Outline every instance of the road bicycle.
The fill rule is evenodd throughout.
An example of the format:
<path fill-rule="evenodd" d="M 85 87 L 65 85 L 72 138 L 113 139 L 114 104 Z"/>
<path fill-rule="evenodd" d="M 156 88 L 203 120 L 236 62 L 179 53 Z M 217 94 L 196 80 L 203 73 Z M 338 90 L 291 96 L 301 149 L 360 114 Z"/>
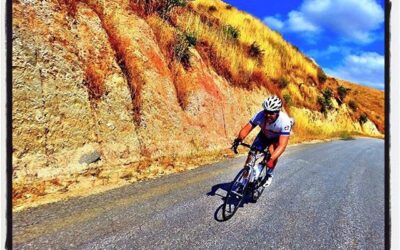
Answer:
<path fill-rule="evenodd" d="M 249 153 L 250 157 L 244 168 L 241 169 L 232 182 L 227 192 L 222 209 L 224 213 L 222 213 L 224 220 L 228 220 L 235 214 L 237 210 L 243 203 L 245 199 L 249 199 L 256 202 L 263 192 L 265 188 L 264 185 L 268 178 L 266 166 L 266 163 L 269 159 L 271 155 L 268 149 L 261 151 L 245 143 L 238 144 L 250 149 Z M 260 161 L 258 160 L 263 159 Z"/>

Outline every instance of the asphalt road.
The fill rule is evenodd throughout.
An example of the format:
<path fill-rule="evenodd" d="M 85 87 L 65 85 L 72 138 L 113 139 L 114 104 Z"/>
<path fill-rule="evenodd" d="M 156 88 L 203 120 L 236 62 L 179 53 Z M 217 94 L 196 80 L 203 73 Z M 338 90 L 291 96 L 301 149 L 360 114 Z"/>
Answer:
<path fill-rule="evenodd" d="M 13 249 L 208 249 L 270 249 L 384 249 L 384 140 L 362 138 L 355 140 L 341 140 L 324 143 L 299 145 L 288 148 L 278 164 L 273 181 L 256 203 L 245 203 L 230 220 L 223 222 L 221 218 L 222 197 L 228 185 L 244 162 L 244 157 L 227 160 L 216 164 L 204 166 L 194 170 L 124 187 L 101 194 L 47 205 L 13 214 Z"/>

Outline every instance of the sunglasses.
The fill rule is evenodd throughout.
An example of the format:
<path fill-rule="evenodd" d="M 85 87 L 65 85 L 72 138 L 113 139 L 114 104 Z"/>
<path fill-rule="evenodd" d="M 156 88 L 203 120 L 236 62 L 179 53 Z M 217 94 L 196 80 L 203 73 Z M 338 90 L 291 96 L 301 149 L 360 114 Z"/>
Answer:
<path fill-rule="evenodd" d="M 277 114 L 280 112 L 278 111 L 264 111 L 267 115 L 272 115 Z"/>

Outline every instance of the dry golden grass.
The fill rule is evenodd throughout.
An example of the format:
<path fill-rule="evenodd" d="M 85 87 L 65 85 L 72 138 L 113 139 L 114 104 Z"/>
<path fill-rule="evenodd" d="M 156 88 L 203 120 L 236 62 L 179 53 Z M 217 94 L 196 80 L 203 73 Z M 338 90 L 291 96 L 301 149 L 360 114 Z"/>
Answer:
<path fill-rule="evenodd" d="M 355 84 L 345 81 L 339 80 L 339 84 L 343 85 L 345 87 L 350 89 L 350 90 L 344 101 L 345 103 L 349 103 L 350 99 L 356 102 L 358 107 L 354 118 L 357 119 L 363 113 L 367 114 L 369 120 L 376 124 L 378 130 L 383 134 L 385 130 L 385 111 L 384 92 L 379 90 Z"/>
<path fill-rule="evenodd" d="M 335 79 L 331 77 L 321 81 L 322 70 L 306 56 L 301 53 L 297 48 L 286 42 L 280 34 L 268 28 L 264 23 L 250 15 L 234 8 L 221 1 L 207 0 L 198 0 L 190 4 L 190 11 L 179 11 L 176 15 L 176 25 L 178 29 L 196 34 L 200 42 L 196 47 L 204 59 L 214 67 L 218 73 L 236 85 L 249 88 L 253 86 L 262 86 L 281 97 L 290 96 L 291 103 L 284 106 L 291 115 L 291 106 L 302 107 L 315 111 L 321 111 L 321 106 L 317 99 L 323 97 L 322 92 L 329 88 L 332 92 L 332 100 L 338 99 L 337 87 L 341 84 Z M 366 113 L 371 121 L 377 123 L 379 131 L 383 132 L 383 110 L 374 110 L 369 106 L 382 107 L 383 99 L 378 100 L 381 104 L 375 105 L 373 100 L 376 93 L 372 92 L 368 94 L 368 88 L 362 88 L 366 92 L 358 91 L 359 95 L 363 95 L 362 108 L 351 116 L 356 123 L 361 113 Z M 325 138 L 342 134 L 327 123 L 324 130 L 309 122 L 310 116 L 304 116 L 305 122 L 300 127 L 298 136 L 304 139 Z M 260 60 L 256 60 L 247 51 L 255 42 L 262 51 Z M 240 34 L 237 39 L 233 39 L 225 34 L 224 29 L 228 25 L 235 28 Z M 279 87 L 279 80 L 284 78 L 289 83 L 283 87 Z M 325 116 L 320 113 L 322 120 Z M 350 94 L 347 99 L 353 95 Z"/>
<path fill-rule="evenodd" d="M 174 51 L 173 47 L 176 41 L 177 31 L 176 29 L 169 24 L 164 20 L 159 17 L 158 15 L 154 14 L 155 15 L 150 15 L 146 17 L 146 21 L 149 25 L 153 31 L 159 46 L 166 59 L 171 60 L 173 59 L 173 55 Z"/>
<path fill-rule="evenodd" d="M 183 12 L 177 19 L 177 24 L 181 30 L 196 34 L 199 41 L 199 47 L 203 46 L 205 49 L 199 48 L 200 52 L 205 52 L 207 53 L 202 55 L 209 57 L 211 62 L 216 69 L 230 80 L 231 80 L 240 85 L 246 85 L 252 73 L 258 65 L 257 61 L 251 59 L 244 53 L 242 48 L 237 41 L 228 39 L 226 34 L 223 32 L 223 28 L 214 24 L 211 26 L 204 24 L 200 15 L 195 14 L 191 12 Z M 227 72 L 223 72 L 229 70 L 230 76 Z"/>
<path fill-rule="evenodd" d="M 316 77 L 318 67 L 315 65 L 295 48 L 284 40 L 280 34 L 270 29 L 259 20 L 250 15 L 238 10 L 234 8 L 227 8 L 227 6 L 223 1 L 199 0 L 192 3 L 193 9 L 212 20 L 213 18 L 220 21 L 219 26 L 207 27 L 205 31 L 204 23 L 198 20 L 200 18 L 192 15 L 182 16 L 182 26 L 187 29 L 192 29 L 198 32 L 200 37 L 204 37 L 205 40 L 218 42 L 215 47 L 223 56 L 227 55 L 232 65 L 232 71 L 239 69 L 245 65 L 251 65 L 246 68 L 251 71 L 257 68 L 273 79 L 277 79 L 288 74 L 299 74 L 299 76 L 309 76 Z M 233 52 L 242 54 L 233 57 L 229 50 L 224 55 L 224 48 L 233 46 L 227 42 L 225 37 L 220 35 L 221 26 L 230 25 L 237 28 L 240 33 L 238 41 L 242 46 L 234 46 Z M 262 59 L 265 65 L 257 65 L 257 62 L 244 53 L 239 47 L 248 47 L 255 42 L 260 45 L 264 52 Z M 211 6 L 215 7 L 216 11 L 209 11 Z"/>
<path fill-rule="evenodd" d="M 353 135 L 357 135 L 360 133 L 353 130 L 349 127 L 347 131 L 343 127 L 343 131 L 339 131 L 335 125 L 330 121 L 325 119 L 324 115 L 318 112 L 315 112 L 294 108 L 291 110 L 291 114 L 295 119 L 294 133 L 291 137 L 291 143 L 300 143 L 302 142 L 320 139 L 327 139 L 337 137 L 341 138 Z"/>

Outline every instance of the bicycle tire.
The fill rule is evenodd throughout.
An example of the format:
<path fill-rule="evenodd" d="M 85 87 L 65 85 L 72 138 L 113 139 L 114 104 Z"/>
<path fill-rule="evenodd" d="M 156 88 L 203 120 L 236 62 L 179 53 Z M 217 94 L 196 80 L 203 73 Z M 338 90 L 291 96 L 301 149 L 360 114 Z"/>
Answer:
<path fill-rule="evenodd" d="M 247 192 L 247 189 L 248 183 L 244 186 L 242 187 L 243 191 L 242 195 L 240 196 L 236 193 L 235 193 L 238 182 L 239 184 L 243 178 L 243 174 L 246 169 L 245 168 L 241 169 L 232 182 L 226 196 L 224 200 L 224 203 L 222 209 L 222 215 L 225 221 L 229 219 L 235 214 L 237 210 L 242 204 Z"/>

